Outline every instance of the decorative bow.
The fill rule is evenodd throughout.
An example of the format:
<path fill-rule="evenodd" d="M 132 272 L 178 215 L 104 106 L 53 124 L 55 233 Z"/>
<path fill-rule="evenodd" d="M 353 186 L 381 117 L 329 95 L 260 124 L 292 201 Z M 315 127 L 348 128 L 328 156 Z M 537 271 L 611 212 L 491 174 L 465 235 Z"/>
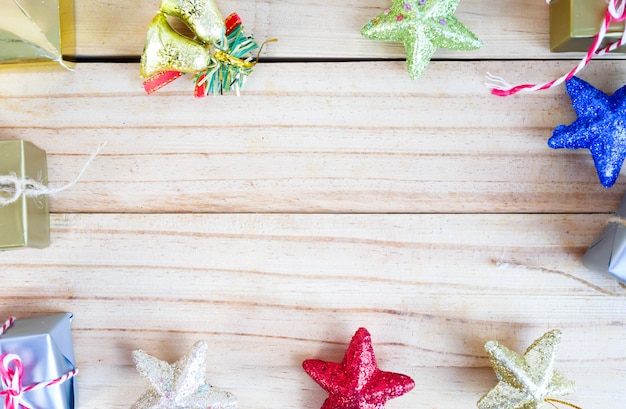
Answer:
<path fill-rule="evenodd" d="M 223 21 L 219 11 L 212 0 L 162 0 L 160 11 L 151 22 L 147 34 L 146 43 L 141 57 L 140 76 L 147 79 L 143 84 L 145 90 L 149 94 L 161 88 L 186 73 L 192 73 L 195 84 L 195 97 L 203 97 L 209 94 L 221 94 L 234 90 L 238 93 L 240 88 L 256 63 L 249 53 L 259 47 L 252 37 L 243 34 L 242 20 L 235 12 Z M 167 21 L 167 15 L 181 18 L 195 35 L 194 39 L 187 38 L 174 30 Z"/>
<path fill-rule="evenodd" d="M 22 384 L 22 379 L 24 372 L 24 368 L 21 360 L 19 356 L 15 354 L 4 354 L 0 356 L 0 380 L 3 388 L 0 392 L 0 396 L 4 396 L 4 403 L 5 409 L 33 409 L 22 402 L 24 393 L 35 390 L 62 383 L 78 374 L 77 368 L 53 380 L 36 383 L 25 387 Z M 0 329 L 0 335 L 13 324 L 15 318 L 11 317 Z"/>

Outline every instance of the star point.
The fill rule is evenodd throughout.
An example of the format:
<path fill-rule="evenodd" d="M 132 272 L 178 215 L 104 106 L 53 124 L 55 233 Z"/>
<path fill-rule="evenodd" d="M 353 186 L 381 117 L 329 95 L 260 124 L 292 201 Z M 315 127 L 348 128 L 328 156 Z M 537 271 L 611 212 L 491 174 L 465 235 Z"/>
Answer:
<path fill-rule="evenodd" d="M 132 352 L 139 373 L 146 378 L 150 386 L 148 390 L 134 403 L 131 409 L 236 409 L 237 401 L 231 393 L 223 391 L 208 384 L 205 379 L 206 373 L 206 361 L 208 346 L 205 342 L 199 341 L 179 360 L 173 364 L 158 359 L 140 350 Z"/>
<path fill-rule="evenodd" d="M 473 50 L 482 47 L 482 42 L 453 15 L 460 0 L 393 0 L 392 6 L 381 14 L 373 19 L 362 28 L 361 35 L 371 39 L 401 42 L 405 45 L 407 60 L 407 67 L 412 80 L 420 77 L 426 68 L 437 48 L 445 48 L 457 50 Z"/>
<path fill-rule="evenodd" d="M 565 378 L 554 370 L 554 360 L 561 338 L 561 332 L 557 330 L 552 330 L 535 341 L 526 351 L 523 356 L 510 350 L 496 341 L 490 341 L 485 344 L 485 349 L 489 356 L 491 364 L 499 380 L 498 384 L 488 393 L 479 400 L 477 405 L 479 409 L 538 409 L 544 402 L 549 401 L 555 396 L 565 395 L 573 391 L 575 387 L 573 382 Z"/>
<path fill-rule="evenodd" d="M 317 359 L 308 359 L 303 362 L 303 368 L 328 394 L 328 396 L 321 409 L 383 409 L 387 400 L 400 396 L 410 391 L 414 386 L 414 382 L 409 376 L 390 372 L 381 371 L 377 366 L 369 332 L 364 328 L 360 328 L 353 337 L 341 363 L 328 362 Z"/>
<path fill-rule="evenodd" d="M 581 79 L 573 76 L 566 84 L 567 91 L 571 98 L 572 105 L 578 117 L 572 124 L 557 126 L 548 142 L 549 147 L 556 149 L 564 148 L 571 149 L 587 148 L 592 155 L 600 182 L 606 188 L 613 186 L 617 179 L 626 156 L 626 85 L 610 96 Z"/>

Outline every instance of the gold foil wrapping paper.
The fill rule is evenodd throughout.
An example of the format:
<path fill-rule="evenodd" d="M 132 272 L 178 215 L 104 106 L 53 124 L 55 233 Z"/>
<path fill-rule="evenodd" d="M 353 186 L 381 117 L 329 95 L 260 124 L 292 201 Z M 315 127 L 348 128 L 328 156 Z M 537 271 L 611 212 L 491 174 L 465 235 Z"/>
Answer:
<path fill-rule="evenodd" d="M 586 52 L 592 44 L 594 38 L 599 31 L 607 9 L 607 2 L 603 0 L 552 0 L 550 4 L 550 48 L 552 52 Z M 617 23 L 613 22 L 609 27 L 605 40 L 600 46 L 603 47 L 620 39 L 624 29 L 624 22 Z M 624 46 L 616 50 L 622 52 L 626 51 Z"/>
<path fill-rule="evenodd" d="M 18 64 L 60 64 L 68 69 L 73 64 L 67 61 L 66 57 L 75 55 L 74 13 L 73 0 L 0 0 L 0 65 L 15 66 L 22 67 Z"/>
<path fill-rule="evenodd" d="M 27 198 L 22 195 L 17 201 L 6 206 L 0 206 L 0 250 L 25 247 L 43 248 L 49 246 L 50 241 L 49 224 L 49 210 L 48 197 L 44 195 L 37 197 Z M 47 168 L 45 151 L 28 142 L 19 140 L 0 141 L 0 175 L 14 174 L 20 178 L 30 178 L 47 184 Z"/>

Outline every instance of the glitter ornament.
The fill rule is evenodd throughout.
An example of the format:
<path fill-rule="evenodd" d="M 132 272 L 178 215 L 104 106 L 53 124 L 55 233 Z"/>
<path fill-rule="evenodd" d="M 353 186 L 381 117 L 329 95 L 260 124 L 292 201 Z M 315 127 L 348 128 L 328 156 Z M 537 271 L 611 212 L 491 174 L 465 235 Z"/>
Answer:
<path fill-rule="evenodd" d="M 231 393 L 223 391 L 206 383 L 205 377 L 206 371 L 206 362 L 208 346 L 205 342 L 199 340 L 185 356 L 173 364 L 162 361 L 140 350 L 132 352 L 138 372 L 148 380 L 150 387 L 130 409 L 233 409 L 237 407 L 237 401 Z"/>
<path fill-rule="evenodd" d="M 600 182 L 604 187 L 609 188 L 616 182 L 626 155 L 626 86 L 622 87 L 611 96 L 609 96 L 581 79 L 574 77 L 566 82 L 566 87 L 572 101 L 572 105 L 579 118 L 569 126 L 563 125 L 557 126 L 548 142 L 549 146 L 554 149 L 564 148 L 573 149 L 585 148 L 589 150 L 593 158 Z"/>
<path fill-rule="evenodd" d="M 410 391 L 415 385 L 413 380 L 405 375 L 381 371 L 377 366 L 369 332 L 364 328 L 359 328 L 353 337 L 341 364 L 314 359 L 310 359 L 303 362 L 303 368 L 324 390 L 328 392 L 328 396 L 321 409 L 383 409 L 386 401 L 392 398 L 400 396 Z"/>
<path fill-rule="evenodd" d="M 394 41 L 405 43 L 408 71 L 412 79 L 416 79 L 420 77 L 426 68 L 437 48 L 444 48 L 456 50 L 473 50 L 481 47 L 482 43 L 475 35 L 453 16 L 460 0 L 394 0 L 391 7 L 365 25 L 361 30 L 361 34 L 369 39 Z"/>
<path fill-rule="evenodd" d="M 140 70 L 141 77 L 148 78 L 159 73 L 171 70 L 181 72 L 193 72 L 203 70 L 211 57 L 210 52 L 202 45 L 177 33 L 169 24 L 165 15 L 160 13 L 156 15 L 151 23 L 147 33 L 147 39 L 141 61 Z"/>
<path fill-rule="evenodd" d="M 223 20 L 213 0 L 162 0 L 160 11 L 153 19 L 149 27 L 140 63 L 140 76 L 145 79 L 143 86 L 148 94 L 156 91 L 186 73 L 192 74 L 195 82 L 195 97 L 201 97 L 211 94 L 221 94 L 233 90 L 238 93 L 240 88 L 256 63 L 250 52 L 259 48 L 253 37 L 244 35 L 242 21 L 235 12 Z M 195 38 L 188 38 L 175 31 L 168 22 L 167 16 L 177 17 L 187 24 Z"/>
<path fill-rule="evenodd" d="M 209 43 L 213 41 L 219 41 L 222 35 L 224 28 L 223 19 L 219 10 L 214 2 L 205 0 L 162 0 L 160 8 L 162 12 L 168 15 L 175 16 L 183 20 L 199 39 L 205 43 Z"/>
<path fill-rule="evenodd" d="M 575 387 L 573 382 L 565 378 L 554 370 L 554 360 L 561 338 L 561 332 L 557 330 L 552 330 L 535 341 L 522 356 L 510 350 L 496 341 L 490 341 L 485 344 L 485 348 L 490 358 L 491 364 L 500 382 L 488 393 L 479 400 L 477 406 L 481 409 L 539 409 L 545 401 L 550 404 L 559 403 L 576 408 L 576 406 L 552 397 L 565 395 L 573 391 Z"/>

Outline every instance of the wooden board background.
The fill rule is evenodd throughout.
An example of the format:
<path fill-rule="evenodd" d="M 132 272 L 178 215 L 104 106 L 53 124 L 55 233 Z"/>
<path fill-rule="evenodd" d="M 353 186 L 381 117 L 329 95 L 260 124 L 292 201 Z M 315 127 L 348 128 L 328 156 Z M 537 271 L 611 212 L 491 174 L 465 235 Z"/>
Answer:
<path fill-rule="evenodd" d="M 584 408 L 621 408 L 626 377 L 625 325 L 626 289 L 609 276 L 585 270 L 579 259 L 602 229 L 625 191 L 625 178 L 608 190 L 600 186 L 588 151 L 551 151 L 545 144 L 555 126 L 576 119 L 564 88 L 502 99 L 491 96 L 483 83 L 487 71 L 515 80 L 545 81 L 570 69 L 581 55 L 548 53 L 548 8 L 543 2 L 463 0 L 456 16 L 480 36 L 486 46 L 475 52 L 440 51 L 420 81 L 407 79 L 401 45 L 361 39 L 359 28 L 389 5 L 387 1 L 217 1 L 224 14 L 236 9 L 258 39 L 277 37 L 240 95 L 194 100 L 191 83 L 183 78 L 150 97 L 143 94 L 137 63 L 146 27 L 159 4 L 111 0 L 76 3 L 77 48 L 81 61 L 75 71 L 0 70 L 0 139 L 27 139 L 48 151 L 50 183 L 58 186 L 72 179 L 92 151 L 104 140 L 108 143 L 77 186 L 52 198 L 52 247 L 0 253 L 1 304 L 3 316 L 29 317 L 49 312 L 71 311 L 80 376 L 80 408 L 128 409 L 146 386 L 131 362 L 130 351 L 140 348 L 173 362 L 198 339 L 209 341 L 208 380 L 238 395 L 241 408 L 320 408 L 325 394 L 299 367 L 304 358 L 340 360 L 353 332 L 362 325 L 371 331 L 380 368 L 408 374 L 416 379 L 416 390 L 387 404 L 387 408 L 469 408 L 497 382 L 482 346 L 493 338 L 520 352 L 544 332 L 557 327 L 565 332 L 556 367 L 579 387 L 567 400 Z M 624 84 L 626 69 L 618 54 L 592 63 L 581 76 L 609 94 Z"/>

